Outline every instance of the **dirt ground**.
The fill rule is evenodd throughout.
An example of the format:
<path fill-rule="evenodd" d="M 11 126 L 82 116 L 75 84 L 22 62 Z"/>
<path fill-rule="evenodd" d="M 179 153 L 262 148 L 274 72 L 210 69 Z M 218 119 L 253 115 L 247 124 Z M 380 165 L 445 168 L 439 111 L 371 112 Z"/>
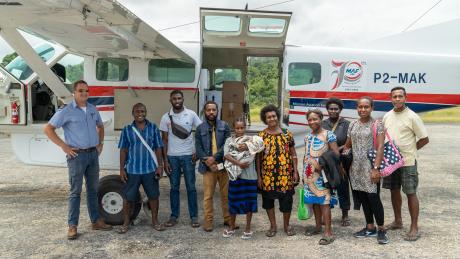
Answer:
<path fill-rule="evenodd" d="M 124 235 L 118 234 L 114 231 L 100 232 L 90 230 L 90 223 L 87 215 L 85 195 L 82 195 L 82 200 L 79 231 L 81 235 L 76 241 L 69 241 L 65 238 L 67 229 L 66 223 L 68 186 L 67 169 L 24 165 L 17 160 L 12 153 L 9 140 L 4 137 L 0 140 L 0 258 L 124 258 L 128 257 L 139 258 L 149 257 L 160 258 L 240 258 L 263 257 L 270 258 L 291 257 L 295 258 L 310 257 L 328 257 L 433 258 L 460 258 L 459 238 L 457 232 L 460 208 L 460 173 L 458 169 L 460 158 L 460 154 L 457 150 L 460 142 L 460 125 L 431 124 L 427 125 L 430 135 L 430 144 L 420 152 L 419 163 L 420 183 L 419 188 L 420 210 L 420 230 L 422 237 L 416 242 L 406 242 L 402 238 L 409 225 L 409 217 L 405 198 L 403 208 L 404 230 L 389 232 L 390 243 L 386 245 L 378 245 L 375 238 L 355 239 L 351 234 L 364 226 L 364 217 L 361 211 L 350 211 L 352 227 L 340 227 L 340 209 L 333 209 L 333 230 L 336 236 L 335 242 L 328 246 L 318 246 L 318 237 L 307 237 L 303 234 L 305 227 L 314 225 L 314 220 L 300 221 L 293 215 L 291 223 L 297 232 L 297 236 L 287 237 L 280 227 L 282 220 L 281 214 L 277 210 L 278 234 L 273 238 L 265 238 L 264 231 L 269 227 L 267 215 L 262 209 L 259 196 L 259 211 L 253 219 L 253 228 L 255 234 L 252 240 L 243 240 L 239 238 L 241 232 L 231 239 L 224 239 L 222 235 L 223 227 L 218 195 L 215 196 L 215 230 L 209 234 L 201 229 L 191 229 L 188 218 L 185 189 L 181 190 L 181 215 L 178 225 L 163 232 L 157 232 L 152 229 L 145 214 L 141 211 L 140 222 Z M 169 182 L 165 179 L 161 179 L 160 220 L 167 221 L 169 214 Z M 389 193 L 386 189 L 381 194 L 385 210 L 385 219 L 388 224 L 393 218 Z M 202 214 L 202 178 L 198 173 L 197 183 L 200 217 Z M 239 225 L 244 226 L 244 218 L 238 218 Z M 118 172 L 102 171 L 101 175 Z M 299 199 L 295 195 L 295 204 Z"/>

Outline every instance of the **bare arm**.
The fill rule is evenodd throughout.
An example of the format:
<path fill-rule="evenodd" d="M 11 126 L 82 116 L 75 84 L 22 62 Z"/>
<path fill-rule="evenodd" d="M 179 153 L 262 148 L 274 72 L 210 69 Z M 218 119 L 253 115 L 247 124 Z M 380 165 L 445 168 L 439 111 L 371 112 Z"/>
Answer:
<path fill-rule="evenodd" d="M 96 129 L 99 137 L 99 144 L 97 145 L 96 146 L 97 149 L 99 154 L 101 154 L 103 147 L 104 135 L 105 137 L 104 130 L 104 125 L 102 124 L 98 125 L 97 125 Z"/>
<path fill-rule="evenodd" d="M 160 178 L 163 172 L 163 148 L 157 148 L 156 147 L 155 152 L 157 158 L 158 166 L 156 170 L 156 175 Z"/>
<path fill-rule="evenodd" d="M 120 151 L 120 177 L 121 181 L 126 182 L 127 180 L 127 175 L 125 169 L 125 167 L 126 157 L 128 153 L 128 149 L 126 148 L 121 148 Z"/>
<path fill-rule="evenodd" d="M 339 156 L 340 155 L 339 150 L 337 143 L 338 142 L 330 142 L 329 145 L 330 149 L 337 155 Z"/>
<path fill-rule="evenodd" d="M 429 143 L 429 139 L 428 137 L 424 137 L 426 138 L 419 139 L 416 144 L 417 150 L 421 149 L 423 147 L 427 144 Z"/>
<path fill-rule="evenodd" d="M 72 157 L 76 157 L 77 155 L 78 154 L 74 151 L 77 150 L 77 149 L 69 147 L 56 133 L 55 131 L 56 129 L 55 127 L 48 123 L 44 128 L 44 132 L 51 141 L 57 145 L 68 155 Z"/>
<path fill-rule="evenodd" d="M 168 132 L 162 131 L 161 130 L 161 134 L 164 147 L 163 145 L 164 168 L 167 174 L 170 174 L 171 172 L 172 171 L 167 158 L 168 146 L 169 137 Z"/>
<path fill-rule="evenodd" d="M 298 164 L 298 160 L 296 150 L 294 146 L 291 146 L 289 149 L 291 156 L 292 160 L 293 172 L 293 178 L 294 184 L 297 184 L 299 181 Z"/>

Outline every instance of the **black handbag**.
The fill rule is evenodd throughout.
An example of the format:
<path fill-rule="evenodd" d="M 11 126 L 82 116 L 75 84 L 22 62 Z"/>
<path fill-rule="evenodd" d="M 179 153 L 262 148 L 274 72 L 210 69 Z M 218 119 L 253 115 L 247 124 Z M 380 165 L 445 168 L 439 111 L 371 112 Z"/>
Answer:
<path fill-rule="evenodd" d="M 191 133 L 191 130 L 190 132 L 188 131 L 183 127 L 175 123 L 174 122 L 172 116 L 169 114 L 168 114 L 170 119 L 172 132 L 174 135 L 181 139 L 185 139 L 189 137 Z"/>

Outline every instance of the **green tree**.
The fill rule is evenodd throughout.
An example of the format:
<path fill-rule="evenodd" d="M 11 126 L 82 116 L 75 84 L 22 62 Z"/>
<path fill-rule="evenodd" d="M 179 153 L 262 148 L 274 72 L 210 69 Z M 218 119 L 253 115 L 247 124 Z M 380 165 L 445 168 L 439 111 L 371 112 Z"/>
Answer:
<path fill-rule="evenodd" d="M 17 57 L 19 55 L 15 52 L 12 53 L 4 56 L 1 63 L 2 66 L 5 66 L 10 63 L 13 59 Z"/>

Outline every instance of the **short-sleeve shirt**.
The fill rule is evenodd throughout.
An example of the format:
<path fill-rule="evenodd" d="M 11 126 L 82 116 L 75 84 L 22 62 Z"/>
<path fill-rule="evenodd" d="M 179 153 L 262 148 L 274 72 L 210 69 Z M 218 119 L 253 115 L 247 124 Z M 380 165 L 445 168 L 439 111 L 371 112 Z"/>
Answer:
<path fill-rule="evenodd" d="M 246 169 L 242 169 L 241 172 L 241 173 L 238 177 L 238 178 L 248 180 L 257 180 L 257 173 L 255 167 L 255 158 L 251 163 Z M 236 138 L 232 136 L 232 137 L 227 138 L 227 139 L 224 145 L 224 154 L 225 156 L 228 152 L 229 154 L 230 147 L 229 149 L 230 142 L 234 140 Z"/>
<path fill-rule="evenodd" d="M 415 161 L 417 156 L 417 149 L 416 144 L 418 140 L 424 138 L 428 137 L 427 131 L 420 117 L 414 112 L 407 107 L 403 111 L 399 112 L 392 110 L 385 114 L 383 119 L 384 125 L 391 137 L 399 147 L 405 162 L 405 166 L 411 166 L 415 165 Z"/>
<path fill-rule="evenodd" d="M 378 135 L 384 133 L 384 129 L 382 123 L 371 118 L 368 122 L 364 123 L 360 122 L 359 120 L 351 122 L 348 131 L 347 136 L 351 139 L 352 147 L 353 159 L 350 172 L 350 182 L 353 190 L 366 192 L 369 193 L 377 193 L 377 185 L 371 182 L 372 165 L 367 157 L 367 152 L 374 147 L 373 130 L 375 124 Z"/>
<path fill-rule="evenodd" d="M 167 113 L 162 116 L 159 127 L 160 130 L 168 133 L 168 150 L 167 155 L 172 156 L 192 155 L 195 151 L 194 139 L 192 135 L 185 139 L 181 139 L 176 136 L 172 133 L 171 123 L 169 115 L 171 115 L 175 124 L 179 125 L 186 129 L 187 131 L 191 132 L 193 128 L 201 124 L 202 122 L 195 112 L 184 107 L 183 111 L 179 113 L 174 113 L 172 109 Z"/>
<path fill-rule="evenodd" d="M 125 169 L 128 174 L 146 174 L 154 172 L 157 168 L 157 166 L 148 150 L 141 141 L 134 131 L 132 127 L 135 127 L 153 151 L 158 148 L 162 148 L 163 144 L 160 132 L 156 125 L 147 120 L 143 130 L 137 128 L 135 122 L 124 127 L 122 131 L 118 147 L 121 149 L 128 149 L 128 154 L 125 163 Z"/>
<path fill-rule="evenodd" d="M 312 175 L 314 171 L 314 169 L 310 163 L 308 163 L 308 159 L 314 159 L 318 162 L 319 157 L 327 151 L 329 150 L 329 143 L 337 142 L 336 136 L 330 130 L 326 130 L 325 136 L 323 135 L 312 134 L 311 132 L 307 134 L 304 140 L 305 144 L 304 166 L 304 177 L 308 177 Z"/>
<path fill-rule="evenodd" d="M 262 161 L 262 190 L 265 192 L 288 193 L 294 193 L 293 178 L 293 170 L 292 158 L 290 152 L 290 148 L 295 146 L 294 138 L 291 132 L 284 129 L 282 133 L 272 135 L 263 130 L 258 134 L 264 141 L 265 148 L 263 152 Z"/>
<path fill-rule="evenodd" d="M 56 112 L 50 120 L 49 124 L 56 128 L 63 128 L 65 143 L 69 146 L 74 148 L 85 149 L 93 147 L 99 144 L 99 136 L 96 129 L 98 125 L 103 125 L 101 117 L 95 106 L 89 103 L 86 104 L 86 111 L 76 104 L 75 99 L 72 102 Z"/>

